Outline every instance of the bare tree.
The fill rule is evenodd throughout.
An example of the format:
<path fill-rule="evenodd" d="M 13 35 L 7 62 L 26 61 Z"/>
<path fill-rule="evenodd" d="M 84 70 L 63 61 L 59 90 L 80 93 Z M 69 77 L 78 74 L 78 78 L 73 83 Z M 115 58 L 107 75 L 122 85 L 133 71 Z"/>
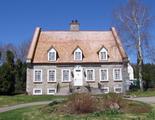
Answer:
<path fill-rule="evenodd" d="M 27 41 L 23 41 L 16 46 L 10 43 L 9 44 L 1 45 L 0 48 L 0 64 L 1 64 L 6 61 L 6 51 L 9 50 L 13 52 L 15 61 L 18 59 L 19 59 L 23 62 L 26 62 L 26 58 L 28 50 L 30 45 L 30 41 L 28 39 Z"/>
<path fill-rule="evenodd" d="M 26 58 L 30 44 L 30 41 L 24 41 L 22 42 L 18 45 L 18 46 L 16 50 L 17 55 L 17 59 L 18 58 L 23 62 L 27 61 L 26 60 Z"/>
<path fill-rule="evenodd" d="M 116 10 L 115 9 L 114 15 L 117 21 L 117 26 L 119 26 L 120 33 L 121 37 L 123 33 L 124 34 L 126 38 L 125 41 L 123 41 L 126 46 L 131 47 L 133 47 L 135 51 L 136 49 L 137 58 L 138 74 L 138 78 L 140 85 L 140 89 L 143 91 L 142 71 L 143 58 L 143 54 L 145 49 L 143 49 L 144 45 L 145 44 L 146 44 L 148 39 L 147 39 L 149 35 L 148 30 L 148 29 L 150 26 L 150 25 L 152 18 L 149 13 L 148 7 L 141 3 L 141 1 L 137 0 L 128 0 L 128 3 L 124 5 L 123 5 Z"/>

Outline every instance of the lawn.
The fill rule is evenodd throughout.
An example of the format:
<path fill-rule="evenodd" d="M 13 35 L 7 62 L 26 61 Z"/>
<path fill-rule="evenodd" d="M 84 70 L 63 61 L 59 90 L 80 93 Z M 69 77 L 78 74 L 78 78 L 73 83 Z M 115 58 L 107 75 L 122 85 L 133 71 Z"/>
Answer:
<path fill-rule="evenodd" d="M 7 96 L 0 96 L 0 107 L 3 107 L 13 105 L 24 103 L 34 102 L 43 101 L 51 100 L 60 98 L 64 98 L 64 96 L 57 96 L 49 95 L 35 96 L 30 96 L 22 94 L 22 95 Z"/>
<path fill-rule="evenodd" d="M 150 105 L 140 102 L 123 99 L 122 98 L 122 97 L 116 94 L 109 94 L 102 96 L 94 96 L 86 94 L 76 94 L 69 97 L 65 100 L 61 101 L 56 100 L 47 105 L 43 105 L 24 108 L 14 110 L 2 113 L 0 113 L 0 120 L 155 120 L 155 104 L 150 106 Z M 110 103 L 114 103 L 120 106 L 120 108 L 116 107 L 111 107 L 112 104 Z M 88 107 L 93 105 L 94 106 L 95 105 L 97 109 L 91 108 Z M 92 109 L 94 111 L 82 111 L 85 110 L 90 110 Z M 78 106 L 78 108 L 81 106 L 82 109 L 76 109 Z M 98 100 L 95 102 L 96 101 L 89 102 L 92 100 Z M 107 104 L 102 104 L 105 103 Z M 80 110 L 81 112 L 78 111 Z"/>
<path fill-rule="evenodd" d="M 130 92 L 126 93 L 133 96 L 142 97 L 146 97 L 155 96 L 155 90 L 153 90 L 143 91 L 143 92 L 139 90 L 139 91 Z"/>
<path fill-rule="evenodd" d="M 21 95 L 7 96 L 0 96 L 0 107 L 3 107 L 13 105 L 24 103 L 34 102 L 43 101 L 51 100 L 59 98 L 64 98 L 64 96 L 56 96 L 50 95 L 34 96 L 30 96 L 22 94 Z M 148 97 L 149 96 L 155 96 L 155 91 L 148 91 L 140 92 L 142 91 L 137 91 L 135 92 L 130 92 L 128 93 L 129 95 L 141 97 L 144 96 Z"/>
<path fill-rule="evenodd" d="M 3 113 L 0 113 L 0 120 L 155 120 L 155 106 L 154 104 L 154 109 L 150 112 L 149 113 L 137 114 L 133 114 L 115 113 L 116 112 L 99 113 L 95 112 L 97 113 L 86 114 L 78 115 L 71 114 L 73 115 L 67 114 L 61 114 L 63 115 L 52 113 L 46 113 L 41 111 L 41 108 L 44 106 L 36 106 L 20 109 L 15 110 Z"/>

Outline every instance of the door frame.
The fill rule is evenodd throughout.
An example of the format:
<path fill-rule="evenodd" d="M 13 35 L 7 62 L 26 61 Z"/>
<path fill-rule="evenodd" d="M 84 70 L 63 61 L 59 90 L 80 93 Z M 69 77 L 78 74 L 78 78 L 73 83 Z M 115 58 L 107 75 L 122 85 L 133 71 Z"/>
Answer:
<path fill-rule="evenodd" d="M 74 78 L 73 81 L 74 79 L 73 83 L 74 81 L 74 86 L 83 86 L 83 68 L 80 66 L 78 65 L 74 67 Z M 81 70 L 81 74 L 80 72 L 81 76 L 81 84 L 77 85 L 75 83 L 75 76 L 76 72 L 75 74 L 76 70 Z M 79 78 L 79 80 L 80 80 L 80 79 Z"/>

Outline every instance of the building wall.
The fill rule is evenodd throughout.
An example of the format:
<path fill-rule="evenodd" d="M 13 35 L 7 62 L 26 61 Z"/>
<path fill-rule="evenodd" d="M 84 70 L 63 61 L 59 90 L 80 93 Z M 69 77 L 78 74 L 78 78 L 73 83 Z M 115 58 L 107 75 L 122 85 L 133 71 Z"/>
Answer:
<path fill-rule="evenodd" d="M 129 78 L 130 80 L 134 80 L 134 71 L 132 66 L 128 63 L 128 70 Z"/>
<path fill-rule="evenodd" d="M 69 64 L 71 65 L 32 65 L 32 66 L 27 68 L 27 90 L 28 94 L 33 94 L 33 88 L 42 88 L 42 92 L 43 94 L 47 94 L 47 88 L 56 88 L 58 82 L 60 85 L 60 87 L 66 87 L 70 84 L 68 83 L 62 83 L 61 76 L 61 70 L 64 69 L 70 69 L 72 73 L 76 65 L 74 64 L 75 65 Z M 81 64 L 83 65 L 79 65 L 83 68 L 83 71 L 84 72 L 88 69 L 90 68 L 95 70 L 95 80 L 94 82 L 90 82 L 89 84 L 91 87 L 98 88 L 98 83 L 100 83 L 106 87 L 109 87 L 111 93 L 112 92 L 114 91 L 114 86 L 118 87 L 122 87 L 123 89 L 123 93 L 125 90 L 125 82 L 123 81 L 128 80 L 127 66 L 126 68 L 123 64 L 105 64 L 107 65 L 99 64 Z M 57 82 L 55 83 L 48 83 L 47 80 L 47 73 L 48 69 L 56 69 L 56 78 Z M 33 80 L 33 73 L 34 69 L 42 69 L 42 83 L 34 83 Z M 108 75 L 109 81 L 105 82 L 100 82 L 99 70 L 102 68 L 107 68 L 108 70 Z M 122 68 L 122 81 L 114 81 L 113 78 L 113 68 Z M 83 81 L 84 85 L 87 85 L 86 78 L 83 72 L 83 74 Z M 71 79 L 73 82 L 73 77 L 71 74 Z"/>

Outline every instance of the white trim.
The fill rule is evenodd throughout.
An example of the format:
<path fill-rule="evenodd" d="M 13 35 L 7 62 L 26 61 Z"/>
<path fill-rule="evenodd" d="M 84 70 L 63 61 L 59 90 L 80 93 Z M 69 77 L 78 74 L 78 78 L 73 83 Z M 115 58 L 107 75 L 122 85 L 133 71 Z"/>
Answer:
<path fill-rule="evenodd" d="M 56 69 L 48 69 L 47 72 L 47 82 L 56 82 L 56 74 Z M 49 81 L 49 72 L 50 70 L 55 71 L 55 79 L 54 77 L 55 80 L 53 81 Z"/>
<path fill-rule="evenodd" d="M 102 91 L 103 89 L 107 89 L 107 92 L 103 92 L 107 94 L 108 92 L 109 94 L 109 87 L 103 87 Z"/>
<path fill-rule="evenodd" d="M 74 77 L 73 78 L 74 86 L 83 86 L 83 68 L 82 67 L 77 65 L 78 66 L 75 66 L 73 71 Z M 81 79 L 76 80 L 76 71 L 78 70 L 82 71 L 80 72 L 81 76 Z M 81 85 L 80 83 L 81 81 Z"/>
<path fill-rule="evenodd" d="M 56 61 L 56 50 L 53 48 L 51 48 L 48 52 L 48 61 Z M 54 52 L 54 59 L 52 60 L 49 59 L 49 54 L 50 52 Z"/>
<path fill-rule="evenodd" d="M 42 95 L 42 89 L 40 88 L 33 88 L 33 95 Z M 40 93 L 35 93 L 35 90 L 40 90 Z"/>
<path fill-rule="evenodd" d="M 114 86 L 114 92 L 117 93 L 122 93 L 122 87 L 118 87 Z M 120 88 L 121 90 L 121 92 L 116 91 L 117 88 Z"/>
<path fill-rule="evenodd" d="M 122 81 L 122 68 L 113 68 L 113 80 L 116 81 Z M 120 70 L 120 79 L 115 79 L 115 70 L 118 69 Z"/>
<path fill-rule="evenodd" d="M 86 69 L 86 81 L 95 81 L 95 70 L 90 68 L 88 69 Z M 93 70 L 93 80 L 88 80 L 87 75 L 87 71 L 89 70 Z"/>
<path fill-rule="evenodd" d="M 26 62 L 27 63 L 31 63 L 31 59 L 27 59 Z"/>
<path fill-rule="evenodd" d="M 99 52 L 99 58 L 101 61 L 104 60 L 108 60 L 108 55 L 107 50 L 103 47 Z M 105 52 L 106 54 L 106 58 L 104 59 L 101 58 L 101 52 Z"/>
<path fill-rule="evenodd" d="M 74 60 L 77 61 L 82 61 L 82 50 L 79 48 L 78 48 L 74 51 Z M 80 52 L 80 59 L 75 59 L 76 58 L 75 55 L 76 52 Z"/>
<path fill-rule="evenodd" d="M 42 69 L 34 69 L 33 72 L 33 82 L 37 82 L 38 83 L 43 82 L 42 79 Z M 41 71 L 41 81 L 36 81 L 35 78 L 35 71 Z"/>
<path fill-rule="evenodd" d="M 109 75 L 108 68 L 103 68 L 99 69 L 100 81 L 109 81 Z M 107 79 L 105 80 L 101 80 L 102 76 L 101 78 L 101 70 L 106 70 L 107 72 Z"/>
<path fill-rule="evenodd" d="M 47 94 L 50 95 L 54 95 L 56 92 L 56 88 L 47 88 Z M 49 93 L 49 90 L 54 90 L 54 93 Z"/>
<path fill-rule="evenodd" d="M 71 76 L 70 69 L 62 69 L 61 72 L 61 81 L 64 82 L 70 82 L 71 80 Z M 69 80 L 67 81 L 63 81 L 63 72 L 64 70 L 68 70 L 69 72 Z"/>

